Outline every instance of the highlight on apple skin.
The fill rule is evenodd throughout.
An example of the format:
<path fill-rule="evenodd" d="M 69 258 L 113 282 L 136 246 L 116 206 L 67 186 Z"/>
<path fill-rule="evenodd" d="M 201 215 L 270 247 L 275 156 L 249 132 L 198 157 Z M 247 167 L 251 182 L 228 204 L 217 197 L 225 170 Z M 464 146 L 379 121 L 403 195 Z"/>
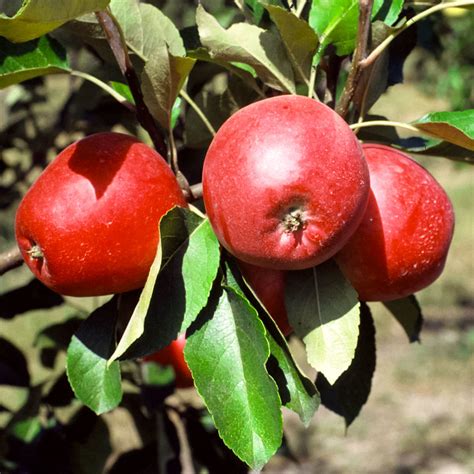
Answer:
<path fill-rule="evenodd" d="M 174 206 L 188 206 L 174 175 L 165 160 L 155 151 L 132 136 L 116 133 L 98 133 L 82 139 L 63 150 L 44 171 L 28 191 L 21 202 L 16 215 L 16 238 L 24 260 L 36 277 L 53 290 L 64 295 L 90 296 L 126 292 L 143 286 L 157 250 L 158 240 L 158 224 L 161 217 Z"/>
<path fill-rule="evenodd" d="M 294 270 L 312 267 L 330 258 L 343 247 L 360 222 L 365 211 L 369 190 L 369 173 L 359 142 L 345 121 L 326 105 L 306 97 L 285 95 L 262 100 L 240 109 L 221 126 L 208 149 L 203 168 L 203 194 L 206 211 L 216 235 L 223 246 L 240 260 L 262 267 L 283 270 Z"/>
<path fill-rule="evenodd" d="M 431 174 L 407 155 L 387 146 L 375 144 L 364 144 L 363 148 L 370 171 L 371 191 L 366 212 L 359 227 L 342 250 L 336 256 L 336 260 L 345 275 L 357 291 L 361 300 L 368 301 L 387 301 L 407 296 L 424 288 L 436 280 L 443 270 L 454 230 L 454 211 L 448 196 Z"/>

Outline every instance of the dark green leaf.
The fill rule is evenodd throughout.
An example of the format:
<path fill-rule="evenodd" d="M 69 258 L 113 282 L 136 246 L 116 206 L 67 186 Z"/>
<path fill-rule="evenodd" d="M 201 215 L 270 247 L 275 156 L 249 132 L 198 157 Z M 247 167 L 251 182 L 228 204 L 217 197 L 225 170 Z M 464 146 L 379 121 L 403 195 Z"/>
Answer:
<path fill-rule="evenodd" d="M 308 361 L 315 369 L 324 374 L 330 383 L 334 383 L 338 378 L 350 365 L 355 353 L 359 329 L 359 303 L 357 294 L 344 277 L 335 263 L 331 260 L 319 266 L 306 270 L 288 272 L 286 282 L 286 292 L 285 297 L 289 323 L 293 327 L 296 334 L 303 339 L 306 346 Z"/>
<path fill-rule="evenodd" d="M 69 68 L 64 48 L 56 41 L 46 36 L 39 38 L 39 39 L 20 44 L 15 44 L 10 42 L 4 38 L 0 37 L 0 88 L 4 88 L 10 85 L 17 83 L 39 76 L 47 74 L 68 72 Z"/>
<path fill-rule="evenodd" d="M 187 209 L 175 207 L 160 220 L 160 239 L 159 248 L 138 303 L 111 359 L 114 360 L 124 355 L 128 358 L 140 357 L 163 348 L 189 327 L 206 303 L 218 268 L 220 251 L 218 242 L 207 219 Z"/>
<path fill-rule="evenodd" d="M 25 42 L 39 37 L 57 28 L 66 22 L 86 13 L 105 9 L 110 0 L 24 0 L 21 9 L 12 17 L 8 17 L 2 13 L 0 16 L 0 34 L 11 41 L 16 42 Z"/>
<path fill-rule="evenodd" d="M 173 56 L 169 51 L 165 44 L 154 51 L 150 56 L 145 66 L 142 76 L 142 88 L 145 101 L 150 111 L 156 120 L 167 130 L 171 128 L 171 121 L 172 109 L 178 95 L 186 79 L 194 65 L 195 59 L 187 57 Z"/>
<path fill-rule="evenodd" d="M 266 5 L 265 7 L 269 13 L 272 20 L 277 27 L 295 72 L 298 77 L 305 83 L 309 83 L 309 78 L 312 58 L 316 50 L 318 43 L 318 38 L 314 31 L 306 22 L 287 10 L 278 6 Z"/>
<path fill-rule="evenodd" d="M 237 272 L 236 267 L 227 263 L 226 270 L 226 283 L 244 299 L 255 308 L 258 308 L 258 313 L 265 325 L 267 331 L 266 335 L 270 348 L 270 357 L 267 363 L 267 369 L 278 385 L 281 400 L 284 405 L 299 415 L 302 422 L 307 426 L 318 408 L 320 402 L 319 395 L 314 385 L 302 372 L 296 363 L 291 353 L 285 338 L 274 321 L 257 299 L 248 285 L 245 292 L 250 295 L 248 301 L 244 293 L 245 282 Z"/>
<path fill-rule="evenodd" d="M 70 384 L 77 398 L 97 414 L 101 414 L 114 408 L 120 403 L 122 396 L 121 379 L 119 363 L 115 361 L 108 365 L 108 360 L 115 347 L 115 328 L 118 314 L 117 309 L 117 297 L 113 299 L 93 312 L 87 320 L 83 322 L 79 329 L 73 337 L 67 351 L 67 373 Z"/>
<path fill-rule="evenodd" d="M 252 66 L 263 81 L 271 87 L 291 93 L 295 93 L 294 77 L 283 45 L 277 36 L 256 26 L 243 23 L 236 23 L 226 30 L 222 28 L 214 17 L 205 11 L 200 4 L 197 9 L 196 20 L 202 45 L 208 49 L 211 58 L 226 62 L 240 62 Z"/>
<path fill-rule="evenodd" d="M 280 446 L 282 439 L 282 420 L 280 408 L 281 404 L 275 382 L 268 374 L 265 367 L 270 351 L 265 336 L 265 330 L 255 311 L 248 302 L 230 288 L 222 289 L 218 288 L 189 332 L 185 352 L 185 357 L 192 372 L 196 387 L 212 416 L 223 442 L 240 458 L 254 469 L 261 469 Z"/>
<path fill-rule="evenodd" d="M 470 109 L 465 111 L 445 112 L 436 112 L 428 114 L 417 120 L 411 123 L 416 127 L 423 132 L 426 132 L 432 136 L 454 144 L 474 152 L 474 109 Z"/>
<path fill-rule="evenodd" d="M 354 358 L 350 366 L 339 378 L 332 386 L 323 375 L 319 373 L 316 381 L 316 385 L 321 395 L 321 401 L 327 408 L 344 417 L 347 428 L 359 413 L 362 407 L 366 402 L 370 393 L 373 375 L 375 370 L 376 360 L 375 327 L 370 310 L 366 304 L 361 303 L 359 336 L 356 350 Z"/>
<path fill-rule="evenodd" d="M 410 295 L 410 296 L 396 300 L 383 302 L 384 305 L 398 321 L 406 332 L 410 342 L 419 342 L 423 323 L 423 317 L 419 303 L 414 295 Z"/>

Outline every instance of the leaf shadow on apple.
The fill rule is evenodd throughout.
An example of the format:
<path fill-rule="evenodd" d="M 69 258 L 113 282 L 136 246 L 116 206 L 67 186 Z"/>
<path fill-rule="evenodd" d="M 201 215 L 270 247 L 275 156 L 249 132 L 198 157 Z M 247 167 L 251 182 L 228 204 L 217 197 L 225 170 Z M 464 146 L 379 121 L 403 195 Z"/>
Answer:
<path fill-rule="evenodd" d="M 90 183 L 94 189 L 95 195 L 97 200 L 103 197 L 109 185 L 113 182 L 115 177 L 129 153 L 133 143 L 129 141 L 122 140 L 115 143 L 110 148 L 110 156 L 106 153 L 97 161 L 95 152 L 90 148 L 95 146 L 95 142 L 89 140 L 77 142 L 73 153 L 68 162 L 68 166 L 73 172 L 86 178 Z"/>

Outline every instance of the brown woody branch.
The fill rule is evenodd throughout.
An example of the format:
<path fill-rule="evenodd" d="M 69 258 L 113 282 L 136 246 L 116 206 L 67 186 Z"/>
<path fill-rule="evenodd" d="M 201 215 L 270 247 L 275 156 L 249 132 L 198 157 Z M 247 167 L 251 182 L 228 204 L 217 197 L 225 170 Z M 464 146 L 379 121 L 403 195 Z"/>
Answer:
<path fill-rule="evenodd" d="M 149 134 L 157 151 L 166 158 L 167 153 L 167 149 L 164 137 L 148 109 L 144 101 L 139 79 L 128 54 L 128 50 L 124 36 L 120 27 L 113 15 L 108 11 L 96 12 L 96 16 L 104 32 L 116 60 L 121 71 L 128 83 L 136 105 L 136 114 L 139 122 Z"/>
<path fill-rule="evenodd" d="M 5 273 L 22 265 L 23 261 L 20 251 L 16 246 L 4 252 L 0 253 L 0 275 L 3 275 Z"/>
<path fill-rule="evenodd" d="M 368 43 L 371 24 L 371 16 L 373 4 L 373 0 L 359 0 L 359 17 L 358 30 L 356 42 L 356 46 L 353 57 L 351 69 L 339 102 L 336 107 L 336 111 L 341 117 L 345 118 L 348 112 L 350 103 L 351 102 L 362 71 L 361 63 L 367 57 Z"/>

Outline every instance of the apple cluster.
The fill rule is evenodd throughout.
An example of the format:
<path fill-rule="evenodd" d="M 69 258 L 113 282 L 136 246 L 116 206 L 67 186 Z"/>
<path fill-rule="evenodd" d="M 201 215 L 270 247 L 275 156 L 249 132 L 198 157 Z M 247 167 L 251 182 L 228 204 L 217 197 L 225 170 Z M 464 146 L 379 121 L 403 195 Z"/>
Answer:
<path fill-rule="evenodd" d="M 409 295 L 431 284 L 442 272 L 453 233 L 454 215 L 451 203 L 443 189 L 427 171 L 404 153 L 384 145 L 360 143 L 345 121 L 326 105 L 307 97 L 285 95 L 259 101 L 241 109 L 222 125 L 210 145 L 203 165 L 203 197 L 207 215 L 222 246 L 237 259 L 244 277 L 285 335 L 291 334 L 284 303 L 285 276 L 287 272 L 316 266 L 333 257 L 363 301 L 388 301 Z M 86 296 L 126 292 L 143 286 L 154 258 L 159 238 L 158 221 L 173 206 L 187 207 L 187 203 L 175 177 L 165 160 L 155 151 L 132 137 L 116 133 L 99 133 L 83 139 L 69 146 L 50 164 L 25 195 L 17 211 L 16 236 L 23 258 L 36 277 L 53 290 L 65 295 Z M 166 355 L 154 357 L 162 363 Z"/>
<path fill-rule="evenodd" d="M 222 125 L 208 150 L 203 169 L 203 192 L 207 214 L 221 244 L 238 259 L 245 278 L 285 334 L 291 332 L 284 305 L 285 275 L 287 271 L 313 267 L 330 258 L 334 258 L 363 301 L 387 301 L 405 297 L 430 285 L 443 270 L 454 229 L 454 215 L 451 203 L 444 190 L 428 172 L 407 155 L 388 146 L 366 143 L 361 146 L 349 126 L 332 109 L 317 101 L 299 96 L 279 96 L 252 104 L 240 110 Z"/>

